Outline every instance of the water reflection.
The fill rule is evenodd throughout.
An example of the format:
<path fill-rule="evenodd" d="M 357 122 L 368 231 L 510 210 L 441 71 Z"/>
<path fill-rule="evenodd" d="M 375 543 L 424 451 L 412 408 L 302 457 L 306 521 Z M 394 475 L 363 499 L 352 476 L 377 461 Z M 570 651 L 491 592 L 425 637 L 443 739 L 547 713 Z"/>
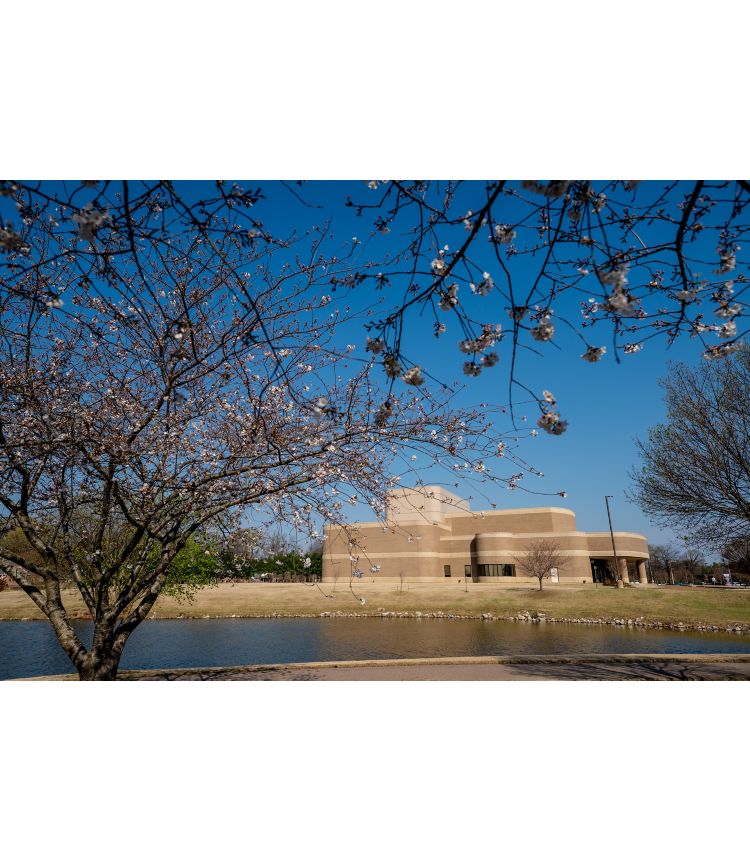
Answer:
<path fill-rule="evenodd" d="M 530 654 L 625 653 L 750 653 L 750 638 L 731 634 L 683 632 L 572 625 L 427 619 L 230 619 L 149 621 L 137 628 L 126 649 L 121 668 L 135 669 L 220 666 L 340 660 Z M 48 624 L 41 622 L 20 622 L 0 621 L 0 679 L 71 672 L 71 665 L 60 648 Z M 90 640 L 91 624 L 81 622 L 76 628 L 85 641 Z"/>

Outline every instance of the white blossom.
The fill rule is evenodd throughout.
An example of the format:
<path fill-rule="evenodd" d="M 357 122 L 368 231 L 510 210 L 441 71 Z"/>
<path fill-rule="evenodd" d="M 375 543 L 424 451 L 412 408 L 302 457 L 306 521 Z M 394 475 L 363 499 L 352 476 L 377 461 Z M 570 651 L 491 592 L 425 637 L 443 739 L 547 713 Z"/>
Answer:
<path fill-rule="evenodd" d="M 678 300 L 687 302 L 694 301 L 697 296 L 699 291 L 698 288 L 694 288 L 691 290 L 686 290 L 684 289 L 677 292 L 675 296 Z"/>
<path fill-rule="evenodd" d="M 622 263 L 608 267 L 597 268 L 596 273 L 599 280 L 602 285 L 611 287 L 622 290 L 627 286 L 627 275 L 629 267 L 627 263 Z"/>
<path fill-rule="evenodd" d="M 494 237 L 496 241 L 502 244 L 511 244 L 516 237 L 516 231 L 510 226 L 506 224 L 496 224 L 494 230 Z"/>
<path fill-rule="evenodd" d="M 742 345 L 740 342 L 734 342 L 710 347 L 703 353 L 703 357 L 708 360 L 713 360 L 718 358 L 722 358 L 734 351 L 740 349 Z"/>
<path fill-rule="evenodd" d="M 438 307 L 442 310 L 448 311 L 455 307 L 458 303 L 457 292 L 458 294 L 458 284 L 454 283 L 441 292 L 441 298 L 438 303 Z"/>
<path fill-rule="evenodd" d="M 735 304 L 731 305 L 727 302 L 722 302 L 718 308 L 715 311 L 716 316 L 725 319 L 730 319 L 741 314 L 741 308 L 739 304 Z"/>
<path fill-rule="evenodd" d="M 447 267 L 445 260 L 441 257 L 438 257 L 432 260 L 431 265 L 432 271 L 437 275 L 442 275 L 445 271 Z"/>
<path fill-rule="evenodd" d="M 0 228 L 0 249 L 7 252 L 14 251 L 25 252 L 29 250 L 27 245 L 24 242 L 20 234 L 10 227 L 6 228 Z"/>
<path fill-rule="evenodd" d="M 598 347 L 588 346 L 586 352 L 580 356 L 585 360 L 592 363 L 598 362 L 606 352 L 606 347 Z"/>
<path fill-rule="evenodd" d="M 555 330 L 555 326 L 548 322 L 541 322 L 539 325 L 531 329 L 531 334 L 534 339 L 542 342 L 551 340 Z"/>
<path fill-rule="evenodd" d="M 409 385 L 420 386 L 424 383 L 425 379 L 419 366 L 413 366 L 401 376 L 402 381 Z"/>
<path fill-rule="evenodd" d="M 625 317 L 632 316 L 635 310 L 635 302 L 631 295 L 625 291 L 622 287 L 616 286 L 612 293 L 606 298 L 605 303 L 606 308 L 610 311 Z"/>
<path fill-rule="evenodd" d="M 97 232 L 110 218 L 109 213 L 105 210 L 96 209 L 90 201 L 77 213 L 72 216 L 72 220 L 76 222 L 79 235 L 82 239 L 89 241 L 93 241 Z"/>
<path fill-rule="evenodd" d="M 720 274 L 729 272 L 735 269 L 736 265 L 736 257 L 735 250 L 731 248 L 723 248 L 720 246 L 717 250 L 720 261 L 720 267 L 716 272 Z"/>
<path fill-rule="evenodd" d="M 387 377 L 393 379 L 399 376 L 403 371 L 403 369 L 397 358 L 393 354 L 389 354 L 384 357 L 383 362 L 384 369 Z"/>
<path fill-rule="evenodd" d="M 470 288 L 473 293 L 480 296 L 485 296 L 491 291 L 494 286 L 494 282 L 488 272 L 484 272 L 482 281 L 477 285 L 470 283 Z"/>
<path fill-rule="evenodd" d="M 372 352 L 374 354 L 379 354 L 383 352 L 386 346 L 385 341 L 381 338 L 373 338 L 367 337 L 366 344 L 366 351 Z"/>
<path fill-rule="evenodd" d="M 375 420 L 377 425 L 380 426 L 384 425 L 393 414 L 394 411 L 392 401 L 389 400 L 383 403 L 378 409 L 375 414 Z"/>
<path fill-rule="evenodd" d="M 561 419 L 559 413 L 551 411 L 544 412 L 537 422 L 537 424 L 540 428 L 553 435 L 561 435 L 567 428 L 568 422 Z"/>

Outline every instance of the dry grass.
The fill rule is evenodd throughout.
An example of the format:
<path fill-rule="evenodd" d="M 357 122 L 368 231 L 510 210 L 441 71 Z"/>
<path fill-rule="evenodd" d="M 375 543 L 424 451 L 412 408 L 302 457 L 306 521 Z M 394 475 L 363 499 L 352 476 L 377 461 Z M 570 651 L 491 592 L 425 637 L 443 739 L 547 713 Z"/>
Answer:
<path fill-rule="evenodd" d="M 272 615 L 315 615 L 325 611 L 355 612 L 375 614 L 380 607 L 388 611 L 442 612 L 471 615 L 487 612 L 502 616 L 511 615 L 523 610 L 540 611 L 557 618 L 643 618 L 647 621 L 697 623 L 725 625 L 750 623 L 750 590 L 675 587 L 614 589 L 591 586 L 550 585 L 541 592 L 528 585 L 514 587 L 472 583 L 467 594 L 463 585 L 411 585 L 401 593 L 398 585 L 357 583 L 355 592 L 366 597 L 366 606 L 360 606 L 345 584 L 337 583 L 334 599 L 326 598 L 318 587 L 301 584 L 225 584 L 199 592 L 191 604 L 164 596 L 160 597 L 150 618 L 199 617 L 254 617 Z M 0 620 L 40 618 L 41 614 L 22 591 L 13 589 L 0 593 Z M 65 595 L 66 606 L 74 617 L 87 618 L 83 604 L 73 593 Z M 330 595 L 333 586 L 324 585 L 322 590 Z"/>

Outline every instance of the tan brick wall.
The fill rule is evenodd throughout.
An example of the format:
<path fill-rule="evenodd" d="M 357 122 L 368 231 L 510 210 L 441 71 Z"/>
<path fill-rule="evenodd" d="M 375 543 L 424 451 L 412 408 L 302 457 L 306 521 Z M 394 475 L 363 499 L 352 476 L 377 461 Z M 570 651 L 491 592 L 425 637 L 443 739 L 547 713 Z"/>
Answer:
<path fill-rule="evenodd" d="M 451 579 L 463 578 L 465 565 L 492 563 L 515 564 L 531 539 L 549 538 L 557 543 L 567 562 L 559 571 L 560 580 L 591 582 L 590 558 L 612 558 L 612 547 L 609 533 L 588 533 L 576 531 L 575 512 L 560 508 L 538 508 L 501 511 L 468 512 L 460 509 L 464 501 L 439 487 L 428 487 L 421 490 L 399 491 L 389 503 L 389 512 L 396 511 L 396 519 L 389 519 L 387 527 L 379 523 L 354 523 L 346 527 L 326 526 L 323 556 L 323 579 L 348 578 L 355 564 L 364 572 L 364 578 L 388 580 L 411 579 L 443 581 L 445 564 L 451 566 Z M 615 533 L 617 555 L 632 561 L 648 558 L 648 546 L 644 537 L 629 533 Z M 370 573 L 370 565 L 380 565 L 380 573 Z M 350 561 L 350 554 L 359 557 L 357 562 Z"/>

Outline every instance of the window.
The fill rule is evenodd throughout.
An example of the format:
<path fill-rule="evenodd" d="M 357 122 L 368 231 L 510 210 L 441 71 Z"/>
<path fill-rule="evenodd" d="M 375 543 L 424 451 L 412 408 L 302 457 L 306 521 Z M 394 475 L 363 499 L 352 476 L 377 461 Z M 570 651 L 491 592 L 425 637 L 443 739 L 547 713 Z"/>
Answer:
<path fill-rule="evenodd" d="M 496 576 L 515 576 L 515 565 L 511 564 L 503 564 L 496 563 L 492 564 L 482 564 L 478 565 L 478 575 L 487 577 Z"/>
<path fill-rule="evenodd" d="M 451 575 L 451 569 L 450 565 L 444 565 L 444 576 L 446 577 L 450 577 Z"/>
<path fill-rule="evenodd" d="M 464 574 L 467 579 L 472 577 L 473 576 L 472 571 L 472 566 L 470 565 L 465 565 L 464 570 Z"/>

